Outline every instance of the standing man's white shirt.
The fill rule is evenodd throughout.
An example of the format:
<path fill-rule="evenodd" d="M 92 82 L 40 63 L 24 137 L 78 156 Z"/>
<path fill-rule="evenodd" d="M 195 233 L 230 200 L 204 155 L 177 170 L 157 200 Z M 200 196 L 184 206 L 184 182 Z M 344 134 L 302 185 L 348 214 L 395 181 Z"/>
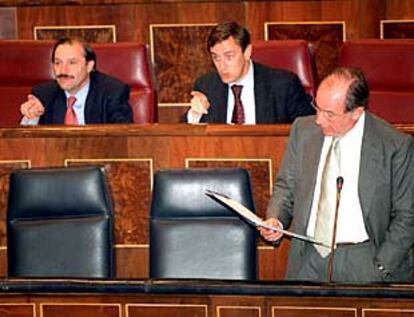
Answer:
<path fill-rule="evenodd" d="M 364 111 L 354 127 L 339 139 L 340 155 L 340 173 L 344 180 L 343 188 L 341 192 L 341 199 L 338 212 L 336 243 L 358 243 L 370 239 L 366 231 L 358 191 L 360 162 L 361 158 L 361 151 L 365 122 L 365 113 Z M 332 137 L 325 136 L 318 168 L 317 177 L 312 205 L 310 218 L 308 224 L 307 235 L 313 237 L 316 223 L 318 203 L 320 195 L 322 171 Z"/>
<path fill-rule="evenodd" d="M 235 84 L 244 86 L 241 92 L 241 99 L 243 106 L 245 117 L 245 124 L 256 124 L 256 109 L 255 105 L 254 84 L 254 66 L 251 60 L 249 60 L 249 68 L 247 74 L 243 78 L 236 82 L 232 82 L 228 84 L 227 112 L 226 121 L 227 124 L 231 124 L 234 106 L 234 96 L 231 90 L 231 86 Z M 194 124 L 199 123 L 202 115 L 193 115 L 190 110 L 187 114 L 187 122 Z"/>

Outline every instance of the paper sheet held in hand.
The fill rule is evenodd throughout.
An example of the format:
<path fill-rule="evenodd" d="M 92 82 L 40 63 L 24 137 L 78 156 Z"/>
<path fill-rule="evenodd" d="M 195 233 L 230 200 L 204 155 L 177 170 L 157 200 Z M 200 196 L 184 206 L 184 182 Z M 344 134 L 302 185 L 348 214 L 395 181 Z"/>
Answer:
<path fill-rule="evenodd" d="M 252 212 L 247 208 L 241 204 L 229 198 L 222 194 L 207 190 L 206 195 L 212 198 L 217 200 L 230 208 L 235 211 L 242 216 L 242 217 L 255 226 L 259 226 L 275 231 L 279 232 L 291 237 L 310 242 L 315 244 L 322 245 L 329 247 L 329 246 L 315 240 L 314 238 L 294 233 L 290 231 L 285 230 L 266 224 L 262 219 Z"/>

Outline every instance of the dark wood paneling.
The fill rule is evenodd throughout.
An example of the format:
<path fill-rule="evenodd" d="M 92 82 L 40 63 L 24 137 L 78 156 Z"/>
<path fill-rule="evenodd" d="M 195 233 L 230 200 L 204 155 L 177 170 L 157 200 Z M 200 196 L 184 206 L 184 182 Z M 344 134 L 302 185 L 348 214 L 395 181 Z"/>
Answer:
<path fill-rule="evenodd" d="M 166 317 L 207 317 L 207 305 L 175 304 L 157 304 L 153 304 L 131 305 L 127 305 L 127 315 L 130 317 L 157 317 L 161 316 Z"/>
<path fill-rule="evenodd" d="M 267 34 L 267 39 L 272 40 L 301 39 L 308 41 L 312 46 L 312 51 L 315 57 L 316 69 L 316 77 L 318 83 L 338 66 L 338 58 L 341 45 L 344 40 L 344 33 L 345 24 L 340 22 L 308 23 L 287 23 L 272 23 L 270 22 L 266 24 Z"/>
<path fill-rule="evenodd" d="M 409 19 L 413 19 L 414 17 L 414 2 L 412 1 L 391 0 L 387 0 L 386 3 L 386 19 L 396 19 L 400 20 Z"/>
<path fill-rule="evenodd" d="M 23 39 L 34 39 L 33 28 L 39 26 L 115 25 L 118 41 L 136 41 L 150 44 L 150 24 L 194 24 L 215 23 L 227 20 L 235 20 L 249 27 L 253 40 L 264 39 L 264 23 L 271 21 L 281 22 L 328 21 L 345 21 L 348 39 L 355 39 L 371 37 L 379 37 L 380 28 L 379 21 L 386 18 L 391 19 L 414 18 L 414 6 L 411 1 L 387 0 L 284 0 L 255 1 L 235 0 L 167 0 L 154 1 L 148 0 L 60 0 L 56 1 L 44 0 L 30 1 L 7 0 L 1 2 L 0 19 L 0 36 Z M 165 103 L 186 102 L 190 100 L 189 92 L 196 77 L 210 67 L 210 62 L 204 51 L 200 50 L 205 44 L 199 36 L 181 36 L 177 32 L 178 37 L 170 38 L 157 54 L 162 57 L 156 65 L 160 102 Z M 167 123 L 179 121 L 181 109 L 170 109 L 160 110 L 160 122 Z M 332 64 L 319 74 L 321 78 L 333 67 L 332 59 L 325 59 L 326 53 L 319 61 L 327 60 Z M 92 38 L 102 41 L 100 34 L 93 34 Z M 337 50 L 336 46 L 330 49 Z"/>
<path fill-rule="evenodd" d="M 14 303 L 10 303 L 8 304 L 0 304 L 0 316 L 5 317 L 34 317 L 36 316 L 35 311 L 35 304 Z"/>
<path fill-rule="evenodd" d="M 67 162 L 67 166 L 80 165 L 100 165 L 104 166 L 108 179 L 114 205 L 115 223 L 114 222 L 115 236 L 115 243 L 119 245 L 144 244 L 148 243 L 148 229 L 149 224 L 147 212 L 149 210 L 150 204 L 152 177 L 152 159 L 142 159 L 126 158 L 121 160 L 101 159 L 97 160 L 89 159 L 78 160 L 74 159 Z M 130 215 L 138 214 L 143 216 L 133 218 Z"/>
<path fill-rule="evenodd" d="M 295 316 L 308 317 L 320 316 L 329 317 L 357 317 L 356 309 L 349 308 L 329 307 L 313 307 L 311 306 L 307 307 L 303 307 L 298 306 L 294 307 L 274 307 L 272 308 L 274 316 L 283 317 L 297 317 Z"/>
<path fill-rule="evenodd" d="M 252 176 L 256 205 L 262 218 L 270 195 L 271 175 L 275 175 L 283 155 L 289 129 L 289 125 L 271 126 L 213 126 L 180 124 L 182 125 L 134 125 L 73 127 L 69 128 L 49 127 L 6 129 L 0 129 L 0 160 L 28 159 L 33 167 L 84 164 L 104 165 L 106 169 L 115 207 L 116 273 L 117 278 L 148 278 L 149 214 L 153 173 L 159 169 L 172 168 L 185 168 L 187 159 L 192 159 L 196 166 L 241 166 L 250 170 Z M 273 253 L 262 253 L 260 262 L 270 268 L 259 268 L 259 275 L 270 279 L 283 276 L 284 268 L 279 268 L 279 264 L 286 264 L 279 259 L 275 268 Z M 0 241 L 6 246 L 5 226 L 7 187 L 8 176 L 14 166 L 7 166 L 0 183 L 4 189 L 0 214 Z M 0 263 L 6 263 L 6 253 L 0 253 Z M 6 265 L 0 265 L 0 275 L 6 275 Z M 278 253 L 282 258 L 286 255 Z"/>
<path fill-rule="evenodd" d="M 6 246 L 6 224 L 5 226 L 6 216 L 7 202 L 9 190 L 9 182 L 10 174 L 16 169 L 25 168 L 29 167 L 30 162 L 16 161 L 0 161 L 0 246 L 2 247 Z"/>
<path fill-rule="evenodd" d="M 149 269 L 148 265 L 149 261 L 149 245 L 118 245 L 115 250 L 116 264 L 116 278 L 135 279 L 143 279 L 149 277 Z M 127 219 L 131 219 L 130 215 Z"/>
<path fill-rule="evenodd" d="M 206 48 L 206 43 L 208 35 L 211 29 L 211 25 L 151 25 L 151 50 L 153 63 L 157 80 L 160 83 L 158 93 L 158 101 L 162 104 L 179 104 L 188 103 L 191 98 L 190 94 L 193 85 L 194 79 L 208 72 L 213 70 L 209 54 Z"/>
<path fill-rule="evenodd" d="M 67 26 L 41 26 L 35 27 L 34 32 L 34 38 L 38 40 L 56 40 L 62 37 L 80 37 L 84 39 L 90 43 L 107 43 L 116 42 L 116 30 L 114 25 L 109 25 L 89 26 L 84 26 L 75 27 Z"/>
<path fill-rule="evenodd" d="M 235 161 L 233 166 L 239 166 L 244 159 L 250 160 L 240 165 L 252 172 L 256 203 L 262 217 L 269 197 L 268 193 L 270 178 L 269 164 L 260 160 L 265 159 L 271 161 L 271 173 L 276 176 L 286 146 L 290 125 L 262 125 L 242 126 L 220 125 L 165 125 L 152 125 L 94 125 L 83 127 L 65 127 L 53 126 L 32 128 L 0 129 L 0 161 L 28 159 L 33 167 L 52 166 L 64 166 L 66 159 L 72 159 L 71 164 L 80 160 L 102 164 L 106 166 L 116 208 L 115 216 L 116 236 L 117 277 L 134 278 L 148 278 L 148 219 L 151 193 L 149 183 L 153 173 L 160 169 L 185 168 L 187 159 L 191 158 L 202 163 L 201 159 L 211 163 L 218 158 L 230 167 L 230 161 Z M 258 261 L 259 279 L 264 280 L 272 280 L 282 278 L 285 274 L 289 241 L 285 240 L 279 247 L 264 246 L 263 242 L 259 243 Z M 13 162 L 4 162 L 0 183 L 3 188 L 0 213 L 1 242 L 4 247 L 6 243 L 5 227 L 7 187 L 8 175 L 15 166 Z M 0 250 L 0 275 L 4 276 L 6 272 L 6 250 Z M 398 126 L 403 131 L 414 134 L 414 128 L 410 126 Z M 151 171 L 148 159 L 153 161 L 153 170 Z"/>
<path fill-rule="evenodd" d="M 16 39 L 17 37 L 17 27 L 16 12 L 16 8 L 0 8 L 0 39 Z"/>
<path fill-rule="evenodd" d="M 168 107 L 159 107 L 158 110 L 158 122 L 163 123 L 177 123 L 185 121 L 184 116 L 188 108 L 187 106 L 170 106 Z"/>
<path fill-rule="evenodd" d="M 414 39 L 414 20 L 409 21 L 407 20 L 403 21 L 402 19 L 401 21 L 395 20 L 384 20 L 381 24 L 382 31 L 382 35 L 381 33 L 383 39 L 402 39 L 406 38 L 410 39 Z"/>
<path fill-rule="evenodd" d="M 260 307 L 235 306 L 220 306 L 217 308 L 218 314 L 216 314 L 220 317 L 242 317 L 240 316 L 247 317 L 261 317 L 262 315 Z"/>
<path fill-rule="evenodd" d="M 102 304 L 98 303 L 94 304 L 93 303 L 83 304 L 71 304 L 58 303 L 54 304 L 45 304 L 41 305 L 41 316 L 46 317 L 60 317 L 64 316 L 79 317 L 91 316 L 108 317 L 121 317 L 121 309 L 120 305 L 112 304 Z"/>
<path fill-rule="evenodd" d="M 269 246 L 263 246 L 259 247 L 258 252 L 258 256 L 257 260 L 259 273 L 258 275 L 260 280 L 277 280 L 285 278 L 287 263 L 287 256 L 290 244 L 290 239 L 284 238 L 279 246 L 275 247 Z M 262 238 L 261 245 L 265 244 Z"/>
<path fill-rule="evenodd" d="M 414 317 L 414 310 L 412 309 L 365 309 L 367 310 L 363 310 L 364 314 L 364 317 L 390 317 L 388 316 L 397 317 Z"/>
<path fill-rule="evenodd" d="M 204 160 L 195 158 L 190 158 L 188 164 L 188 168 L 219 168 L 238 167 L 247 169 L 249 171 L 251 183 L 256 209 L 256 214 L 263 219 L 265 216 L 266 210 L 270 196 L 273 176 L 272 168 L 271 164 L 272 160 L 271 158 L 262 158 L 255 161 L 254 159 L 249 160 L 235 158 L 224 160 L 218 158 Z"/>
<path fill-rule="evenodd" d="M 234 3 L 230 2 L 216 3 L 212 2 L 204 3 L 173 3 L 158 3 L 107 5 L 94 6 L 90 5 L 44 6 L 38 6 L 18 7 L 18 22 L 19 38 L 24 39 L 33 39 L 33 26 L 58 25 L 103 25 L 114 24 L 117 30 L 117 37 L 118 41 L 135 41 L 149 43 L 149 27 L 151 24 L 204 23 L 213 23 L 218 21 L 233 20 L 244 21 L 244 8 L 242 3 Z"/>
<path fill-rule="evenodd" d="M 165 294 L 155 291 L 152 285 L 153 281 L 147 281 L 147 285 L 154 291 L 144 290 L 132 293 L 121 291 L 125 281 L 118 281 L 119 285 L 110 285 L 111 292 L 101 294 L 91 292 L 80 294 L 75 292 L 67 293 L 61 292 L 8 294 L 4 292 L 0 298 L 0 314 L 7 317 L 28 316 L 34 316 L 33 309 L 39 312 L 36 316 L 50 317 L 59 316 L 95 316 L 184 317 L 323 317 L 414 317 L 414 302 L 412 298 L 408 298 L 408 285 L 389 287 L 384 291 L 384 287 L 364 286 L 358 287 L 346 285 L 334 285 L 326 286 L 291 284 L 279 284 L 273 287 L 271 292 L 266 295 L 244 295 L 245 289 L 236 284 L 226 283 L 226 295 L 211 295 L 206 289 L 218 289 L 217 283 L 186 280 L 170 285 L 169 281 L 158 281 L 158 286 L 166 285 L 173 289 L 180 289 L 180 285 L 193 287 L 198 289 L 197 294 L 184 294 L 171 292 Z M 365 296 L 352 297 L 348 296 L 340 296 L 348 291 L 354 292 L 358 289 L 365 292 Z M 404 288 L 406 292 L 404 299 L 398 298 L 390 294 Z M 269 283 L 263 284 L 255 283 L 254 287 L 258 290 L 262 287 L 269 290 Z M 301 294 L 302 289 L 306 294 L 306 289 L 320 296 L 311 297 Z M 105 284 L 110 281 L 84 281 L 84 283 L 100 283 Z M 280 295 L 288 289 L 292 289 L 290 296 Z M 70 284 L 70 281 L 58 281 L 62 284 Z M 326 295 L 327 289 L 331 289 L 331 296 Z M 382 297 L 382 293 L 388 293 L 389 298 Z M 32 281 L 25 281 L 30 289 Z M 47 285 L 47 280 L 42 282 Z"/>

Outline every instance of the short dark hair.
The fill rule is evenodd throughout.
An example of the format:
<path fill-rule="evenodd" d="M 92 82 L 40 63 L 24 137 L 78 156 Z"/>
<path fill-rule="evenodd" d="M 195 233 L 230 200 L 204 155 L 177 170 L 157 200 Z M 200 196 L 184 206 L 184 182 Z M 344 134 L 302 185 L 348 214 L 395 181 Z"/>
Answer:
<path fill-rule="evenodd" d="M 244 52 L 247 47 L 250 43 L 250 35 L 246 28 L 242 27 L 237 23 L 233 21 L 227 21 L 217 25 L 212 28 L 208 37 L 207 44 L 207 49 L 209 52 L 211 48 L 217 44 L 227 40 L 231 35 L 235 40 L 240 46 Z"/>
<path fill-rule="evenodd" d="M 368 108 L 369 94 L 369 87 L 366 79 L 364 74 L 361 69 L 349 67 L 339 67 L 332 72 L 329 76 L 335 77 L 341 80 L 351 81 L 346 94 L 345 103 L 345 107 L 346 111 L 351 111 L 358 107 Z"/>
<path fill-rule="evenodd" d="M 60 45 L 67 44 L 73 45 L 75 43 L 80 43 L 83 48 L 84 52 L 84 56 L 86 60 L 86 62 L 93 61 L 94 61 L 94 69 L 96 69 L 96 55 L 94 51 L 90 45 L 83 39 L 78 37 L 60 37 L 55 43 L 52 52 L 52 62 L 56 61 L 55 60 L 55 54 L 56 50 Z"/>

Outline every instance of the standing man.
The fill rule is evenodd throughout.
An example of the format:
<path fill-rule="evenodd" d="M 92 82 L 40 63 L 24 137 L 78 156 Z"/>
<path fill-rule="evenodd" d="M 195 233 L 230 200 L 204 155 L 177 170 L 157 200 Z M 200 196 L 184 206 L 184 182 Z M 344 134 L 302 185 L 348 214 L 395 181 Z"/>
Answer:
<path fill-rule="evenodd" d="M 21 124 L 25 125 L 48 124 L 69 124 L 82 125 L 90 123 L 132 123 L 132 110 L 128 103 L 129 95 L 129 87 L 120 81 L 96 70 L 96 55 L 90 46 L 81 39 L 73 38 L 62 38 L 56 42 L 53 48 L 52 55 L 53 70 L 56 80 L 51 81 L 34 86 L 26 102 L 21 105 L 21 112 L 23 116 Z"/>
<path fill-rule="evenodd" d="M 333 282 L 409 282 L 413 280 L 413 265 L 411 256 L 414 232 L 414 189 L 413 138 L 399 131 L 367 111 L 369 92 L 367 83 L 362 71 L 346 68 L 339 68 L 322 81 L 318 90 L 315 104 L 316 116 L 297 119 L 292 127 L 289 142 L 275 185 L 274 192 L 268 207 L 268 224 L 285 228 L 330 244 L 332 240 L 337 189 L 336 181 L 340 175 L 344 179 L 338 213 L 333 268 Z M 330 247 L 322 247 L 293 238 L 291 244 L 286 278 L 297 280 L 327 281 L 329 260 L 331 255 Z M 259 227 L 261 235 L 269 241 L 277 241 L 283 236 L 279 233 Z"/>
<path fill-rule="evenodd" d="M 291 123 L 297 117 L 314 113 L 309 100 L 298 77 L 294 74 L 286 70 L 270 68 L 251 61 L 252 46 L 250 42 L 250 33 L 235 22 L 225 22 L 213 27 L 208 38 L 207 47 L 217 72 L 210 73 L 197 79 L 192 93 L 191 106 L 187 114 L 187 122 L 192 123 L 204 122 L 211 123 L 236 123 L 240 124 L 273 123 Z"/>

